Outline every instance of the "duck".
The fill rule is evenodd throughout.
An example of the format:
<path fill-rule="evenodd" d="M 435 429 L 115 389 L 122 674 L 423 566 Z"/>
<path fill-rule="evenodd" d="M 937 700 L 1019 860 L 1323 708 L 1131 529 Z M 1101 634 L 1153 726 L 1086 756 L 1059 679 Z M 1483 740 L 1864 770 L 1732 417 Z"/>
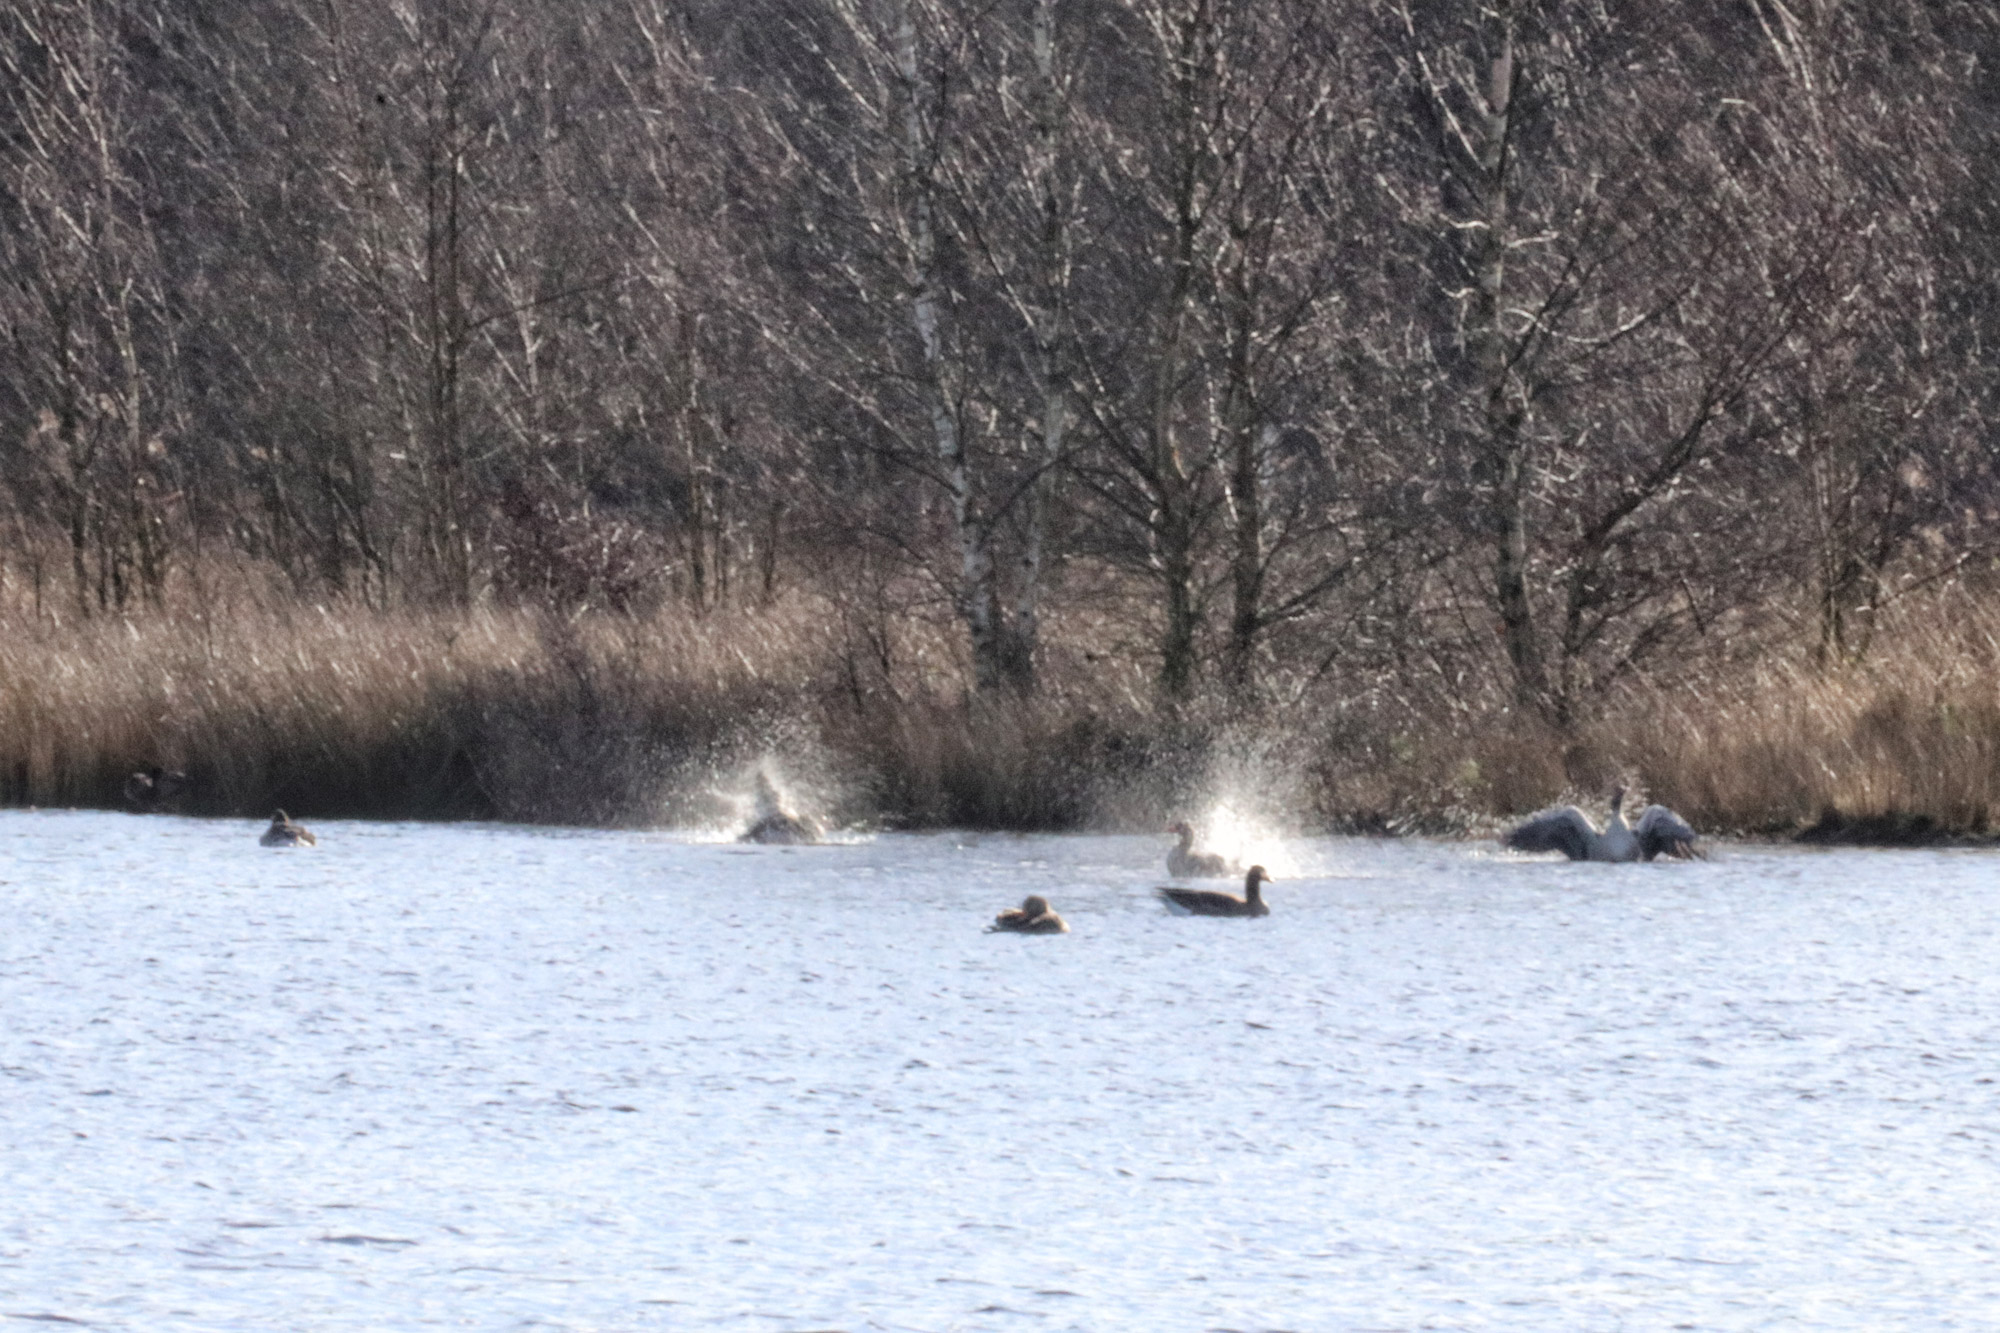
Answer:
<path fill-rule="evenodd" d="M 1263 866 L 1250 867 L 1245 880 L 1245 896 L 1241 898 L 1217 891 L 1161 886 L 1156 891 L 1168 908 L 1177 914 L 1231 917 L 1262 917 L 1270 913 L 1261 895 L 1260 885 L 1272 880 Z"/>
<path fill-rule="evenodd" d="M 1572 861 L 1613 862 L 1651 861 L 1662 855 L 1681 859 L 1695 856 L 1696 833 L 1678 814 L 1660 804 L 1647 805 L 1634 826 L 1628 826 L 1621 811 L 1628 788 L 1619 784 L 1612 793 L 1610 818 L 1600 833 L 1583 812 L 1573 805 L 1541 811 L 1510 830 L 1502 841 L 1509 849 L 1527 852 L 1561 851 Z"/>
<path fill-rule="evenodd" d="M 1179 842 L 1168 852 L 1166 864 L 1169 875 L 1179 878 L 1217 878 L 1229 876 L 1232 872 L 1226 859 L 1219 854 L 1193 852 L 1194 831 L 1186 821 L 1177 820 L 1167 826 L 1167 832 L 1179 834 Z"/>
<path fill-rule="evenodd" d="M 1063 918 L 1052 910 L 1047 900 L 1039 895 L 1028 895 L 1020 907 L 1007 909 L 997 914 L 987 933 L 1004 932 L 1031 934 L 1069 933 L 1069 928 Z"/>
<path fill-rule="evenodd" d="M 170 807 L 186 789 L 188 782 L 186 774 L 178 770 L 166 770 L 157 764 L 145 769 L 133 772 L 123 784 L 123 797 L 135 811 L 146 813 L 161 811 Z"/>
<path fill-rule="evenodd" d="M 283 809 L 278 809 L 274 814 L 269 827 L 260 838 L 260 844 L 267 847 L 298 846 L 315 846 L 317 842 L 315 835 L 307 829 L 291 820 Z"/>
<path fill-rule="evenodd" d="M 737 842 L 770 845 L 810 845 L 819 842 L 819 831 L 811 821 L 795 816 L 784 810 L 777 792 L 765 772 L 758 771 L 753 797 L 754 813 L 752 823 L 738 837 Z"/>

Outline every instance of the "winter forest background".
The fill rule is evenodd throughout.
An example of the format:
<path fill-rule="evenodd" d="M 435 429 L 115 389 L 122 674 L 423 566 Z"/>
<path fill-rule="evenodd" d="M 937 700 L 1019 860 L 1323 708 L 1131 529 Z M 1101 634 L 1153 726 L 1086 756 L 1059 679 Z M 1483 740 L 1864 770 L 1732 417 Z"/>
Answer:
<path fill-rule="evenodd" d="M 1148 817 L 1217 791 L 1284 817 L 1349 827 L 1456 827 L 1630 776 L 1713 828 L 1789 830 L 1834 810 L 1981 833 L 2000 794 L 1994 336 L 2000 329 L 2000 15 L 1979 0 L 993 0 L 591 0 L 12 0 L 0 22 L 0 799 L 109 803 L 133 766 L 186 765 L 196 806 L 630 822 L 691 817 L 734 766 L 780 754 L 801 792 L 846 817 L 1047 827 Z"/>

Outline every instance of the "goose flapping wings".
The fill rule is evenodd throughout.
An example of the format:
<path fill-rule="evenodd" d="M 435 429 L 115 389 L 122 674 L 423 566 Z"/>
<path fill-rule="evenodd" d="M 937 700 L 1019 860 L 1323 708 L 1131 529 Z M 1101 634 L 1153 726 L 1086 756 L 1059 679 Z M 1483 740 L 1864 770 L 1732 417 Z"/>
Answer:
<path fill-rule="evenodd" d="M 1651 861 L 1662 855 L 1678 858 L 1694 857 L 1696 834 L 1682 818 L 1666 807 L 1656 804 L 1647 806 L 1634 825 L 1627 826 L 1622 814 L 1625 787 L 1614 790 L 1610 820 L 1600 833 L 1584 813 L 1573 805 L 1542 811 L 1510 830 L 1503 841 L 1509 849 L 1526 852 L 1561 852 L 1570 860 L 1604 862 Z"/>

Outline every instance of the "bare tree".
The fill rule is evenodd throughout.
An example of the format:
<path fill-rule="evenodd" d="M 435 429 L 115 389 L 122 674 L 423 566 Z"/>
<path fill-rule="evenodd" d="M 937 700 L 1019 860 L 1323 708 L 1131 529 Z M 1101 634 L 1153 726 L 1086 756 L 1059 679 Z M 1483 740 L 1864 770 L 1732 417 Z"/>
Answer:
<path fill-rule="evenodd" d="M 1755 5 L 1772 93 L 1764 113 L 1773 126 L 1765 159 L 1774 195 L 1842 200 L 1855 237 L 1842 278 L 1811 322 L 1797 332 L 1772 413 L 1786 422 L 1780 452 L 1792 474 L 1778 483 L 1799 494 L 1797 536 L 1812 591 L 1817 656 L 1828 665 L 1857 658 L 1868 650 L 1877 613 L 1897 594 L 1955 574 L 1982 545 L 1957 519 L 1982 467 L 1967 442 L 1978 439 L 1983 371 L 1948 325 L 1955 246 L 1946 218 L 1957 190 L 1951 155 L 1936 148 L 1965 132 L 1956 121 L 1968 98 L 1953 33 L 1934 6 L 1829 4 L 1808 10 Z"/>
<path fill-rule="evenodd" d="M 0 108 L 13 132 L 0 137 L 0 257 L 11 279 L 0 287 L 11 373 L 1 378 L 6 407 L 67 536 L 78 609 L 121 607 L 137 592 L 159 596 L 169 553 L 171 508 L 177 498 L 172 457 L 180 422 L 175 347 L 140 137 L 147 113 L 127 45 L 153 16 L 116 0 L 30 0 L 0 17 Z"/>
<path fill-rule="evenodd" d="M 628 239 L 619 268 L 621 326 L 629 353 L 607 370 L 630 389 L 620 412 L 631 428 L 659 448 L 671 476 L 685 598 L 699 610 L 726 599 L 741 566 L 751 596 L 770 597 L 776 575 L 776 548 L 797 486 L 791 457 L 769 430 L 765 394 L 753 391 L 764 349 L 754 329 L 759 302 L 744 280 L 733 230 L 769 225 L 734 198 L 725 181 L 725 166 L 755 119 L 740 93 L 714 78 L 684 9 L 660 0 L 632 0 L 614 68 L 630 114 L 619 118 L 626 131 L 607 140 L 597 188 L 616 204 L 608 234 Z"/>
<path fill-rule="evenodd" d="M 1448 175 L 1416 219 L 1432 235 L 1455 325 L 1436 345 L 1443 384 L 1458 399 L 1469 512 L 1490 553 L 1488 592 L 1519 706 L 1561 726 L 1573 720 L 1583 699 L 1703 620 L 1697 587 L 1728 559 L 1726 488 L 1695 478 L 1764 447 L 1781 424 L 1760 408 L 1759 390 L 1788 369 L 1790 347 L 1833 289 L 1859 221 L 1842 200 L 1769 192 L 1760 153 L 1767 126 L 1726 70 L 1690 32 L 1634 10 L 1506 3 L 1401 9 L 1407 68 Z"/>
<path fill-rule="evenodd" d="M 928 0 L 838 0 L 795 22 L 798 63 L 766 105 L 765 134 L 780 147 L 777 189 L 810 211 L 803 233 L 779 238 L 767 270 L 793 316 L 769 320 L 767 331 L 835 406 L 828 415 L 942 503 L 946 558 L 935 562 L 908 506 L 889 505 L 873 530 L 933 570 L 966 634 L 975 686 L 980 692 L 1031 687 L 1043 573 L 1046 496 L 1053 459 L 1066 450 L 1068 247 L 1063 159 L 1066 111 L 1060 32 L 1054 6 L 969 12 Z M 991 126 L 1021 126 L 1022 140 L 1009 144 Z"/>

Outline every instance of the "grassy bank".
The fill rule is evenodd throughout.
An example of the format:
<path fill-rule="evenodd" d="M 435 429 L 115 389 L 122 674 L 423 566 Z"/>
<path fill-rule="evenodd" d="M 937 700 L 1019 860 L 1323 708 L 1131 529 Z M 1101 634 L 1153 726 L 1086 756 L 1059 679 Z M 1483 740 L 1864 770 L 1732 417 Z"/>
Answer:
<path fill-rule="evenodd" d="M 1808 827 L 1982 836 L 1991 830 L 2000 770 L 2000 609 L 1955 594 L 1905 608 L 1868 662 L 1826 669 L 1805 654 L 1771 650 L 1689 679 L 1632 684 L 1569 735 L 1525 723 L 1496 700 L 1331 688 L 1250 714 L 1215 701 L 1169 712 L 1154 705 L 1143 663 L 1076 625 L 1052 645 L 1047 690 L 1034 700 L 985 704 L 967 698 L 948 627 L 902 626 L 893 650 L 857 639 L 833 608 L 803 598 L 756 611 L 571 620 L 499 608 L 417 614 L 243 599 L 222 614 L 165 613 L 67 624 L 12 610 L 0 625 L 0 801 L 14 805 L 120 807 L 126 775 L 155 763 L 189 774 L 188 813 L 260 815 L 279 805 L 308 816 L 475 818 L 603 825 L 726 826 L 755 766 L 768 763 L 805 804 L 837 823 L 1017 828 L 1156 827 L 1169 813 L 1224 803 L 1282 827 L 1478 832 L 1557 798 L 1595 799 L 1615 779 L 1632 779 L 1706 830 L 1785 837 Z"/>

